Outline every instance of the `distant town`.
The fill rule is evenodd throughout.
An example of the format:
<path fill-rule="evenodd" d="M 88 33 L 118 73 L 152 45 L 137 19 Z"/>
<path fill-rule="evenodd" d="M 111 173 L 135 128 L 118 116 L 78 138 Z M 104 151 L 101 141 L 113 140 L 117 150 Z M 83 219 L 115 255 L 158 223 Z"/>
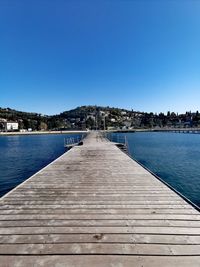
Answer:
<path fill-rule="evenodd" d="M 63 112 L 58 115 L 54 115 L 50 116 L 37 113 L 32 113 L 19 111 L 8 108 L 0 108 L 0 132 L 7 132 L 14 131 L 23 132 L 40 131 L 84 130 L 124 130 L 147 129 L 192 128 L 190 127 L 200 128 L 200 115 L 198 111 L 194 112 L 189 111 L 184 114 L 179 114 L 168 111 L 167 114 L 161 113 L 158 114 L 154 113 L 149 113 L 123 109 L 109 107 L 93 106 L 82 106 L 71 110 Z"/>

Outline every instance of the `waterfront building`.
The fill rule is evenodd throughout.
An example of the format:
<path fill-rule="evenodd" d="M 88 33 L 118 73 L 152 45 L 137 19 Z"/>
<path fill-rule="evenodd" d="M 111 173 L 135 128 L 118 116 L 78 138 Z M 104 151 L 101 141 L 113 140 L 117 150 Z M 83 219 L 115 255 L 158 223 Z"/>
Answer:
<path fill-rule="evenodd" d="M 5 122 L 5 131 L 15 131 L 19 129 L 19 125 L 18 122 L 7 122 L 9 121 Z"/>
<path fill-rule="evenodd" d="M 15 131 L 19 130 L 19 124 L 18 122 L 6 121 L 5 119 L 1 119 L 0 122 L 0 131 L 7 131 L 5 132 L 10 131 Z"/>

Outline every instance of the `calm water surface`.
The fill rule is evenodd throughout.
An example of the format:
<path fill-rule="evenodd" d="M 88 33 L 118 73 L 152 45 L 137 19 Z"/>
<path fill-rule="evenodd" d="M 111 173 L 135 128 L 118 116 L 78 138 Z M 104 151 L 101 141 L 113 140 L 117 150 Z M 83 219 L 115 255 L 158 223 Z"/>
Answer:
<path fill-rule="evenodd" d="M 155 132 L 157 133 L 144 132 L 142 133 L 130 133 L 126 134 L 128 140 L 131 156 L 147 167 L 165 181 L 200 207 L 200 134 L 167 133 L 163 133 Z"/>
<path fill-rule="evenodd" d="M 0 197 L 6 193 L 17 185 L 25 180 L 42 168 L 64 153 L 66 150 L 64 147 L 64 138 L 70 135 L 50 135 L 32 135 L 24 136 L 26 135 L 6 136 L 0 136 Z"/>

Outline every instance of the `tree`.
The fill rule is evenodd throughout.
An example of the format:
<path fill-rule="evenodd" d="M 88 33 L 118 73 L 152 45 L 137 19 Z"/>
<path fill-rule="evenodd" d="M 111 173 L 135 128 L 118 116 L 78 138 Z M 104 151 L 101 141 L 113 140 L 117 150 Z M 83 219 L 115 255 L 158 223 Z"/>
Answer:
<path fill-rule="evenodd" d="M 95 122 L 90 116 L 86 121 L 86 128 L 90 129 L 94 129 L 95 127 Z"/>
<path fill-rule="evenodd" d="M 47 124 L 44 122 L 40 122 L 39 129 L 40 130 L 44 130 L 45 132 L 48 128 Z"/>

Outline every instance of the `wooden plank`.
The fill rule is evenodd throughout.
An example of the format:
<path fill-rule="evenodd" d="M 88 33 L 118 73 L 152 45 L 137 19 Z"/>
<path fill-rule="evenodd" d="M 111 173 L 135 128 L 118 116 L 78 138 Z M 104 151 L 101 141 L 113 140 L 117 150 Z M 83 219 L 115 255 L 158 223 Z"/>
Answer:
<path fill-rule="evenodd" d="M 27 209 L 31 210 L 36 209 L 41 210 L 45 210 L 49 209 L 54 210 L 61 209 L 65 210 L 78 209 L 84 209 L 91 210 L 96 209 L 97 211 L 102 210 L 116 209 L 121 210 L 126 209 L 124 210 L 131 209 L 129 210 L 140 209 L 179 209 L 183 210 L 183 209 L 187 210 L 191 210 L 191 207 L 187 205 L 180 205 L 167 203 L 161 204 L 163 203 L 156 204 L 152 203 L 134 204 L 115 204 L 117 203 L 105 205 L 107 204 L 103 203 L 105 204 L 83 204 L 79 203 L 81 204 L 74 204 L 64 205 L 60 204 L 56 205 L 55 204 L 51 205 L 44 204 L 38 205 L 22 205 L 24 206 L 17 205 L 11 204 L 13 205 L 4 205 L 0 207 L 0 211 L 3 210 L 13 209 L 16 210 L 27 210 Z"/>
<path fill-rule="evenodd" d="M 29 235 L 36 234 L 62 234 L 71 233 L 75 234 L 88 233 L 93 234 L 112 233 L 119 234 L 123 233 L 125 234 L 129 233 L 146 234 L 152 234 L 175 235 L 191 235 L 200 236 L 200 228 L 182 227 L 160 226 L 136 226 L 132 227 L 127 225 L 122 227 L 104 226 L 99 227 L 85 226 L 75 226 L 71 227 L 71 226 L 66 227 L 64 226 L 54 227 L 45 225 L 47 226 L 37 226 L 23 227 L 25 228 L 12 226 L 13 227 L 0 227 L 0 235 L 26 234 L 31 234 Z"/>
<path fill-rule="evenodd" d="M 181 244 L 183 245 L 188 244 L 192 245 L 193 244 L 200 245 L 200 236 L 182 235 L 155 235 L 151 234 L 147 235 L 141 234 L 104 234 L 66 234 L 45 234 L 41 235 L 41 234 L 30 235 L 25 234 L 8 236 L 10 235 L 0 235 L 0 244 L 51 244 L 74 243 L 113 243 L 124 244 L 122 243 L 129 244 L 169 244 Z"/>
<path fill-rule="evenodd" d="M 136 220 L 162 220 L 191 221 L 200 222 L 200 214 L 197 214 L 188 216 L 188 214 L 184 215 L 180 214 L 124 214 L 120 215 L 116 214 L 90 214 L 90 220 L 104 220 L 108 221 L 109 220 L 131 220 L 129 221 Z M 27 215 L 13 214 L 15 215 L 9 214 L 11 215 L 1 215 L 1 221 L 22 220 L 54 220 L 58 219 L 58 215 L 56 214 L 46 214 L 48 215 L 34 214 Z M 59 220 L 88 220 L 88 215 L 82 214 L 60 214 L 59 216 Z"/>
<path fill-rule="evenodd" d="M 76 214 L 80 215 L 82 214 L 86 215 L 97 214 L 114 214 L 118 215 L 127 214 L 125 215 L 134 214 L 180 214 L 184 215 L 193 214 L 199 215 L 199 212 L 193 209 L 183 209 L 185 208 L 179 209 L 164 209 L 158 208 L 160 209 L 154 209 L 146 208 L 140 209 L 136 208 L 132 209 L 128 208 L 128 209 L 82 209 L 52 209 L 31 209 L 27 208 L 29 209 L 4 209 L 0 210 L 0 214 L 2 215 L 6 215 L 25 214 L 25 215 L 32 214 L 45 214 L 60 215 L 65 214 L 69 215 Z"/>
<path fill-rule="evenodd" d="M 175 197 L 176 196 L 150 195 L 129 195 L 125 194 L 124 196 L 123 194 L 104 196 L 106 195 L 97 195 L 94 193 L 90 195 L 79 195 L 78 193 L 76 194 L 70 195 L 70 194 L 65 197 L 63 197 L 63 201 L 69 199 L 70 197 L 70 200 L 78 200 L 76 199 L 85 200 L 94 200 L 94 198 L 98 200 L 102 200 L 102 199 L 106 201 L 114 200 L 118 200 L 120 196 L 120 200 L 132 200 L 137 201 L 144 200 L 151 201 L 149 200 L 157 201 L 161 200 L 162 201 L 168 201 L 166 200 L 174 201 L 178 201 L 183 203 L 185 202 L 181 201 L 180 200 L 177 196 Z M 19 201 L 23 202 L 24 201 L 26 203 L 30 201 L 36 201 L 34 202 L 41 201 L 55 201 L 56 199 L 57 198 L 62 199 L 62 196 L 59 195 L 54 197 L 50 196 L 40 197 L 39 201 L 37 197 L 34 198 L 33 195 L 31 198 L 25 197 L 24 199 L 23 195 L 21 198 L 7 197 L 5 201 L 4 199 L 4 202 L 10 202 L 15 201 L 19 202 Z"/>
<path fill-rule="evenodd" d="M 106 267 L 121 266 L 125 267 L 142 266 L 148 267 L 147 266 L 159 267 L 161 266 L 170 267 L 174 266 L 183 267 L 189 267 L 187 266 L 197 267 L 199 266 L 200 256 L 165 256 L 132 256 L 106 255 L 71 255 L 53 255 L 48 255 L 40 257 L 36 256 L 18 256 L 17 259 L 18 262 L 16 263 L 16 256 L 0 256 L 0 267 L 14 267 L 21 266 L 19 267 L 36 266 L 44 266 L 53 267 L 57 266 L 84 267 L 92 266 L 99 267 Z"/>
<path fill-rule="evenodd" d="M 55 254 L 64 255 L 80 255 L 89 254 L 102 255 L 100 254 L 109 255 L 145 255 L 164 255 L 168 256 L 170 255 L 183 256 L 187 256 L 191 255 L 196 256 L 200 256 L 200 245 L 177 245 L 169 244 L 171 245 L 163 244 L 124 244 L 114 243 L 110 244 L 106 243 L 103 244 L 99 243 L 75 243 L 69 244 L 65 243 L 63 244 L 19 244 L 15 245 L 11 244 L 0 244 L 0 255 L 11 255 L 15 254 L 24 255 L 57 255 Z"/>
<path fill-rule="evenodd" d="M 105 226 L 112 227 L 121 226 L 119 227 L 128 226 L 132 227 L 135 226 L 155 226 L 188 227 L 195 227 L 199 228 L 200 226 L 200 221 L 170 220 L 156 220 L 158 219 L 152 220 L 130 220 L 126 219 L 122 220 L 94 220 L 90 219 L 84 220 L 69 220 L 55 219 L 49 220 L 51 219 L 37 220 L 26 220 L 22 219 L 24 220 L 10 220 L 6 221 L 2 220 L 0 222 L 0 227 L 15 227 L 48 226 L 55 226 L 53 227 L 60 226 L 68 226 L 72 227 L 79 226 L 87 226 L 98 227 Z"/>
<path fill-rule="evenodd" d="M 51 193 L 42 194 L 36 193 L 37 194 L 31 193 L 30 192 L 31 196 L 27 193 L 25 194 L 17 194 L 19 195 L 13 194 L 12 196 L 8 196 L 7 199 L 9 200 L 13 200 L 13 199 L 17 200 L 20 199 L 25 200 L 29 200 L 31 197 L 31 200 L 40 198 L 43 199 L 50 199 L 55 198 L 57 197 L 66 199 L 67 197 L 72 196 L 72 197 L 75 196 L 81 197 L 90 196 L 101 197 L 106 198 L 107 197 L 111 198 L 115 196 L 120 197 L 128 196 L 130 195 L 134 197 L 134 199 L 139 196 L 140 197 L 151 197 L 168 197 L 172 196 L 172 198 L 175 198 L 173 194 L 163 193 L 152 192 L 152 193 L 137 193 L 132 192 L 104 193 L 80 192 L 71 192 L 65 194 L 61 193 L 53 193 L 49 192 Z"/>

